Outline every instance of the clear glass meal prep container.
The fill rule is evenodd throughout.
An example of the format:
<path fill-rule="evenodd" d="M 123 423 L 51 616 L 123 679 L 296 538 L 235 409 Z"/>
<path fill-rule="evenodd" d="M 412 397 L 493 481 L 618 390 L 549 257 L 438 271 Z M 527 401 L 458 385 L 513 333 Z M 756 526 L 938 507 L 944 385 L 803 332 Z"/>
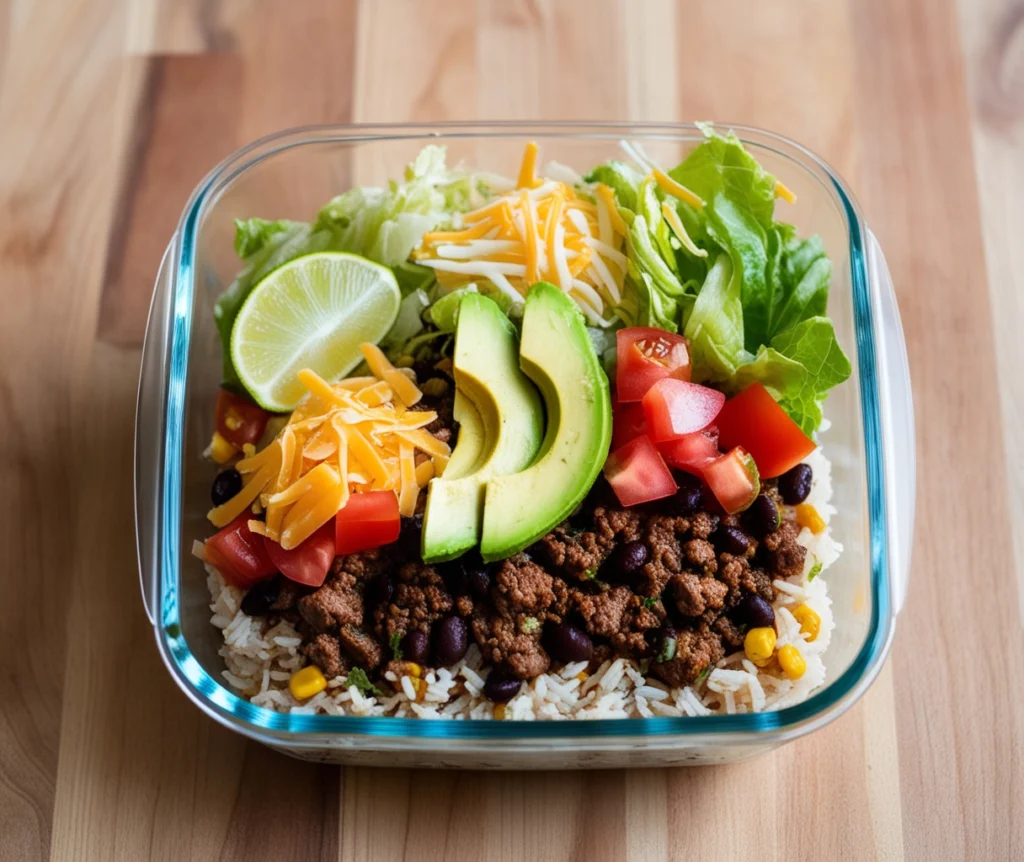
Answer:
<path fill-rule="evenodd" d="M 883 665 L 906 592 L 914 511 L 915 463 L 913 416 L 905 347 L 893 290 L 883 255 L 846 185 L 822 160 L 795 143 L 765 131 L 733 126 L 752 154 L 799 197 L 795 205 L 779 204 L 779 217 L 821 237 L 834 264 L 829 311 L 853 367 L 852 379 L 832 392 L 825 411 L 831 425 L 819 438 L 833 464 L 834 534 L 846 549 L 827 574 L 837 627 L 826 656 L 827 684 L 804 703 L 776 712 L 723 716 L 583 721 L 461 721 L 279 714 L 250 704 L 222 683 L 221 632 L 211 625 L 205 571 L 190 547 L 213 532 L 206 520 L 213 467 L 200 456 L 210 439 L 213 406 L 221 375 L 221 351 L 212 313 L 214 301 L 240 268 L 233 250 L 234 219 L 255 216 L 309 220 L 329 198 L 355 185 L 382 185 L 397 176 L 425 143 L 446 144 L 450 162 L 514 176 L 526 140 L 539 142 L 543 161 L 553 158 L 582 172 L 608 158 L 623 158 L 618 141 L 637 140 L 662 167 L 676 164 L 703 136 L 692 124 L 485 123 L 467 124 L 320 127 L 290 130 L 264 138 L 228 157 L 197 186 L 167 247 L 156 282 L 143 351 L 136 433 L 136 520 L 142 594 L 162 658 L 175 682 L 202 711 L 228 728 L 299 758 L 369 765 L 493 768 L 569 768 L 722 763 L 750 757 L 803 735 L 836 718 L 861 696 Z"/>

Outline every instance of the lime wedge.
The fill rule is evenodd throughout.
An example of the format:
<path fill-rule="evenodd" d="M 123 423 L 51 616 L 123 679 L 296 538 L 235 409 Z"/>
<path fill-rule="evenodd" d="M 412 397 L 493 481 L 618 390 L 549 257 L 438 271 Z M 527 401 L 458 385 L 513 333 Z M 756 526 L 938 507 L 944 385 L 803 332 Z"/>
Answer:
<path fill-rule="evenodd" d="M 307 392 L 297 378 L 298 371 L 308 367 L 330 382 L 341 378 L 363 359 L 358 346 L 365 341 L 376 343 L 389 331 L 397 316 L 401 295 L 392 271 L 357 255 L 337 252 L 323 252 L 300 257 L 273 271 L 252 290 L 239 312 L 233 326 L 230 341 L 231 357 L 242 384 L 261 406 L 273 412 L 292 411 Z"/>

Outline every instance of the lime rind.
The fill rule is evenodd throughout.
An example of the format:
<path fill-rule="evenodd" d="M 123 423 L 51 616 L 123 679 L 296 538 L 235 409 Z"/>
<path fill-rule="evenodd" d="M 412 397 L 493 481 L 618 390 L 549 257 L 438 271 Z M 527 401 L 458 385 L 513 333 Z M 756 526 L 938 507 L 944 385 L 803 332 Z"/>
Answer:
<path fill-rule="evenodd" d="M 292 411 L 306 393 L 296 373 L 307 366 L 331 382 L 350 372 L 361 360 L 360 343 L 381 341 L 396 319 L 401 298 L 399 288 L 391 270 L 359 256 L 341 252 L 321 252 L 297 258 L 270 273 L 253 290 L 241 308 L 231 331 L 231 357 L 243 385 L 262 408 L 276 412 Z"/>

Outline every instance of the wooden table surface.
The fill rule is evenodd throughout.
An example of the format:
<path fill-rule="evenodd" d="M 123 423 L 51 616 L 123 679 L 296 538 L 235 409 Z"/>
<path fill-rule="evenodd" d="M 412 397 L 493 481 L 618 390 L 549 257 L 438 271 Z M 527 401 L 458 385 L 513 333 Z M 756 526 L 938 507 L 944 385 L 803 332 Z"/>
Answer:
<path fill-rule="evenodd" d="M 1024 7 L 1013 0 L 680 0 L 362 0 L 186 0 L 5 0 L 0 5 L 0 854 L 3 860 L 414 859 L 1015 859 L 1024 859 L 1024 645 L 1020 562 L 1024 548 L 1024 347 L 1016 329 L 1024 322 Z M 163 670 L 139 601 L 133 529 L 132 436 L 141 336 L 158 258 L 191 188 L 216 160 L 262 133 L 312 122 L 535 118 L 723 121 L 761 125 L 799 140 L 826 158 L 850 181 L 887 253 L 900 301 L 914 383 L 918 452 L 918 516 L 911 588 L 889 663 L 858 706 L 820 732 L 753 762 L 724 768 L 559 774 L 495 774 L 344 769 L 292 761 L 219 728 L 188 703 Z"/>

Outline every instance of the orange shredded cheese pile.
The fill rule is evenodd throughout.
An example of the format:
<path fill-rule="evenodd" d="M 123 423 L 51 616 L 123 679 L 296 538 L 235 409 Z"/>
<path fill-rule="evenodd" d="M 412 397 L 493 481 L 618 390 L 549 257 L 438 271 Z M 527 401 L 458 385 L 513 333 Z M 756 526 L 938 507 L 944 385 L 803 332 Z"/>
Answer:
<path fill-rule="evenodd" d="M 537 177 L 538 146 L 532 142 L 526 147 L 515 190 L 495 197 L 480 209 L 464 214 L 457 229 L 427 233 L 412 256 L 417 263 L 434 269 L 439 283 L 452 289 L 485 279 L 514 301 L 520 302 L 533 282 L 547 280 L 570 294 L 593 325 L 611 325 L 614 307 L 620 303 L 627 261 L 624 248 L 627 227 L 619 213 L 611 188 L 598 184 L 587 188 L 585 197 L 567 183 Z"/>
<path fill-rule="evenodd" d="M 412 517 L 419 493 L 435 475 L 441 474 L 450 454 L 450 448 L 423 429 L 436 419 L 436 412 L 407 410 L 423 397 L 411 372 L 395 368 L 375 345 L 365 344 L 360 347 L 373 376 L 349 378 L 332 385 L 307 368 L 299 373 L 299 379 L 310 392 L 277 436 L 259 453 L 251 445 L 244 448 L 242 459 L 235 465 L 244 482 L 240 493 L 208 513 L 209 520 L 219 529 L 247 511 L 265 512 L 265 520 L 249 520 L 249 529 L 290 549 L 297 546 L 344 508 L 351 493 L 374 490 L 393 490 L 398 497 L 401 516 Z"/>

